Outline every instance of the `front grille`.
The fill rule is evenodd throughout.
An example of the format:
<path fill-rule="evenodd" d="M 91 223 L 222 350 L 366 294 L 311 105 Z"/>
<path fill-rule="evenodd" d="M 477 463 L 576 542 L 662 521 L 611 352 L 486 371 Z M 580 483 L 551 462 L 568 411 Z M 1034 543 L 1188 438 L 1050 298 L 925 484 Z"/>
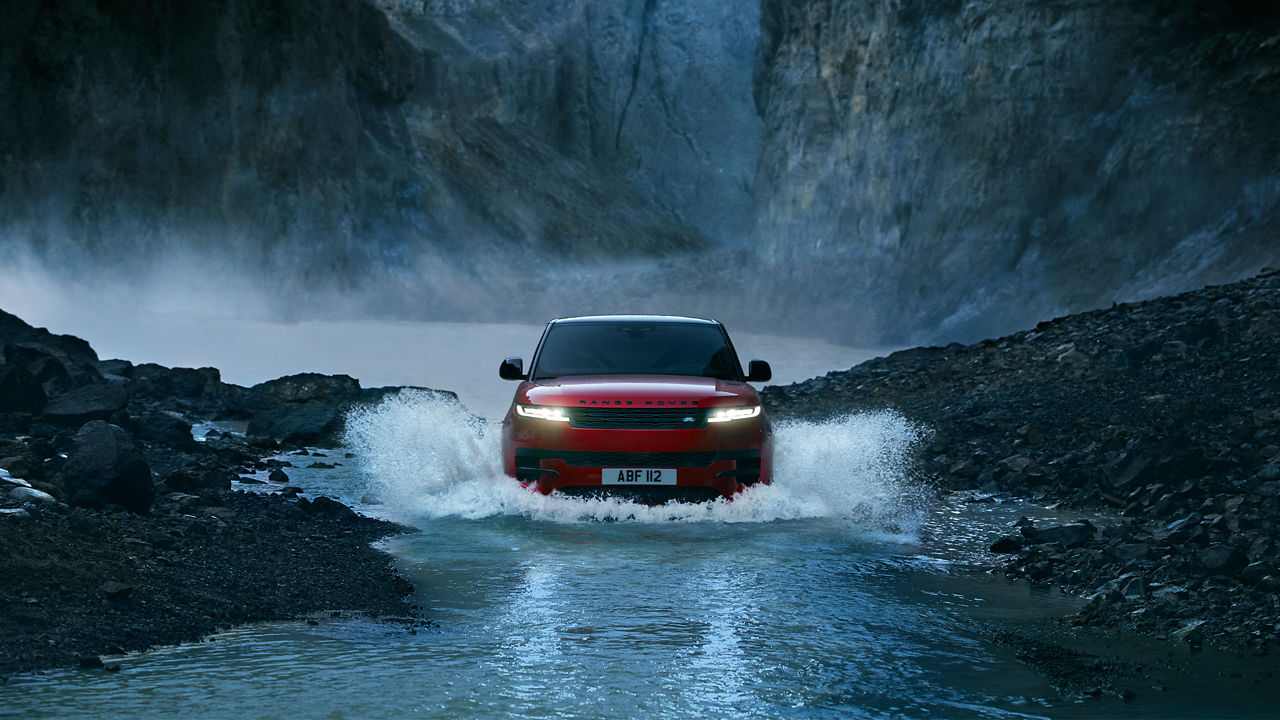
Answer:
<path fill-rule="evenodd" d="M 556 456 L 570 466 L 585 467 L 655 468 L 707 467 L 716 459 L 716 452 L 599 452 L 563 451 Z"/>
<path fill-rule="evenodd" d="M 704 408 L 608 408 L 579 407 L 570 409 L 570 425 L 576 428 L 601 429 L 688 429 L 705 428 L 707 424 L 708 410 Z"/>

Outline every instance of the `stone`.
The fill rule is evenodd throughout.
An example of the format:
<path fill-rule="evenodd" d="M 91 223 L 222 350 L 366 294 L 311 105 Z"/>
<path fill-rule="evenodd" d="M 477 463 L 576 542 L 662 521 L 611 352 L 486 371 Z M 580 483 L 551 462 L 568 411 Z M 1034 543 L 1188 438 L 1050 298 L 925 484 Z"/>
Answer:
<path fill-rule="evenodd" d="M 145 459 L 129 434 L 119 427 L 99 420 L 84 424 L 77 433 L 64 470 L 68 494 L 73 504 L 93 507 L 99 505 L 91 496 L 96 495 L 105 503 L 117 504 L 135 513 L 146 514 L 155 496 L 150 470 Z"/>
<path fill-rule="evenodd" d="M 1019 538 L 1012 536 L 1003 536 L 995 541 L 990 547 L 990 551 L 994 553 L 1005 554 L 1012 554 L 1017 553 L 1022 549 L 1023 543 Z"/>
<path fill-rule="evenodd" d="M 0 413 L 25 413 L 37 415 L 43 411 L 48 401 L 45 391 L 39 380 L 24 367 L 7 364 L 0 364 Z"/>
<path fill-rule="evenodd" d="M 1169 635 L 1170 639 L 1178 641 L 1184 641 L 1190 644 L 1197 645 L 1203 641 L 1204 633 L 1202 627 L 1208 622 L 1204 620 L 1195 620 L 1184 624 Z"/>
<path fill-rule="evenodd" d="M 53 396 L 44 409 L 42 419 L 48 422 L 66 425 L 78 425 L 93 420 L 109 420 L 114 413 L 125 408 L 129 400 L 129 391 L 126 385 L 119 383 L 101 383 L 78 388 Z"/>
<path fill-rule="evenodd" d="M 111 601 L 122 601 L 128 599 L 134 589 L 132 586 L 116 581 L 106 581 L 100 587 L 101 592 Z"/>
<path fill-rule="evenodd" d="M 1020 530 L 1024 536 L 1034 543 L 1045 543 L 1056 544 L 1066 548 L 1076 547 L 1085 543 L 1092 539 L 1096 533 L 1096 528 L 1090 523 L 1082 521 L 1059 526 L 1053 526 L 1044 528 L 1024 527 Z"/>
<path fill-rule="evenodd" d="M 1245 555 L 1229 545 L 1221 544 L 1213 544 L 1202 550 L 1196 556 L 1204 572 L 1211 575 L 1234 576 L 1247 566 L 1248 560 Z"/>
<path fill-rule="evenodd" d="M 139 415 L 135 419 L 139 438 L 152 444 L 167 448 L 188 449 L 194 449 L 196 445 L 192 432 L 192 425 L 173 413 L 161 412 L 152 412 Z"/>
<path fill-rule="evenodd" d="M 285 484 L 289 482 L 289 477 L 282 469 L 277 467 L 272 470 L 268 475 L 268 480 L 273 483 Z"/>
<path fill-rule="evenodd" d="M 45 492 L 29 487 L 15 487 L 8 491 L 8 499 L 13 502 L 49 504 L 57 502 L 56 498 Z"/>

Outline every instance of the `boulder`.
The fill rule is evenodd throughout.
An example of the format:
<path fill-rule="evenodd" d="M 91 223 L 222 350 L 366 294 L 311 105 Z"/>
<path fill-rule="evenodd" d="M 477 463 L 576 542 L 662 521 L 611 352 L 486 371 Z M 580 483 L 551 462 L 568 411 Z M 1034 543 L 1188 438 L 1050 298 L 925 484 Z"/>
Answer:
<path fill-rule="evenodd" d="M 19 412 L 33 414 L 41 414 L 47 403 L 47 397 L 43 387 L 36 377 L 23 367 L 8 364 L 0 365 L 0 413 L 10 413 Z"/>
<path fill-rule="evenodd" d="M 8 491 L 8 499 L 13 502 L 28 503 L 39 503 L 44 504 L 57 502 L 53 496 L 43 491 L 34 488 L 17 486 Z"/>
<path fill-rule="evenodd" d="M 78 430 L 64 470 L 67 488 L 72 504 L 90 507 L 99 507 L 104 503 L 117 504 L 134 513 L 143 514 L 148 512 L 155 495 L 150 469 L 132 437 L 120 427 L 98 420 L 87 423 Z"/>
<path fill-rule="evenodd" d="M 1096 533 L 1096 528 L 1086 521 L 1042 528 L 1028 527 L 1021 528 L 1022 535 L 1035 544 L 1056 544 L 1066 548 L 1074 547 L 1084 544 L 1093 538 Z"/>
<path fill-rule="evenodd" d="M 259 403 L 296 403 L 317 402 L 329 404 L 349 402 L 358 398 L 361 393 L 359 381 L 346 375 L 325 375 L 313 373 L 305 373 L 283 377 L 262 383 L 251 388 L 251 392 Z"/>
<path fill-rule="evenodd" d="M 254 413 L 249 422 L 246 435 L 255 442 L 277 442 L 289 445 L 323 444 L 332 440 L 341 429 L 343 413 L 347 407 L 346 403 L 329 404 L 308 402 L 267 408 Z"/>
<path fill-rule="evenodd" d="M 103 383 L 83 387 L 56 395 L 50 400 L 44 410 L 42 419 L 47 422 L 68 425 L 78 425 L 94 420 L 106 420 L 111 418 L 113 414 L 125 408 L 129 400 L 129 392 L 127 386 L 121 383 Z"/>
<path fill-rule="evenodd" d="M 1237 574 L 1248 565 L 1248 558 L 1242 553 L 1228 545 L 1222 544 L 1212 544 L 1196 554 L 1201 567 L 1206 574 L 1214 575 L 1233 576 Z"/>
<path fill-rule="evenodd" d="M 193 449 L 197 446 L 192 433 L 192 425 L 175 414 L 164 412 L 151 412 L 139 415 L 134 420 L 140 439 L 163 447 L 182 449 Z"/>
<path fill-rule="evenodd" d="M 269 473 L 268 478 L 269 481 L 275 483 L 286 484 L 290 481 L 288 476 L 281 468 L 275 468 Z"/>
<path fill-rule="evenodd" d="M 1011 554 L 1018 553 L 1021 549 L 1023 545 L 1023 541 L 1017 537 L 1011 536 L 1003 536 L 995 541 L 990 547 L 990 551 L 994 553 L 1005 554 Z"/>

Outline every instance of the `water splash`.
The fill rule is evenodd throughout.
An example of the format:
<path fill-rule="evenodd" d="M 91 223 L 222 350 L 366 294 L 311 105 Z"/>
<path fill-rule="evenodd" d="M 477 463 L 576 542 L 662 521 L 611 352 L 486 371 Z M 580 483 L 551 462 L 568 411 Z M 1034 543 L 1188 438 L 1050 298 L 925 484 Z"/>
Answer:
<path fill-rule="evenodd" d="M 355 451 L 363 471 L 392 519 L 408 522 L 449 516 L 475 519 L 500 515 L 518 515 L 555 522 L 602 521 L 665 522 L 761 522 L 815 518 L 843 519 L 893 534 L 914 534 L 928 503 L 928 492 L 911 480 L 909 456 L 921 430 L 898 414 L 886 411 L 853 414 L 823 422 L 783 422 L 776 427 L 774 484 L 753 488 L 731 501 L 650 507 L 618 499 L 589 499 L 546 496 L 526 490 L 501 472 L 498 426 L 477 418 L 455 402 L 422 392 L 406 390 L 376 405 L 356 409 L 347 416 L 346 444 Z"/>

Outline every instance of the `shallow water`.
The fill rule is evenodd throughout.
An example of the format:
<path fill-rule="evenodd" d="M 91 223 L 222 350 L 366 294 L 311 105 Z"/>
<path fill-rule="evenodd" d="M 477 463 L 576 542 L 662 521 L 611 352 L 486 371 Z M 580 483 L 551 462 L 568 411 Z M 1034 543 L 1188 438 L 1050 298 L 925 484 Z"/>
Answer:
<path fill-rule="evenodd" d="M 325 616 L 315 627 L 293 621 L 240 628 L 206 642 L 121 658 L 122 672 L 71 670 L 21 676 L 0 689 L 0 716 L 340 718 L 942 717 L 1179 717 L 1272 714 L 1273 690 L 1228 676 L 1231 659 L 1105 637 L 1152 667 L 1125 681 L 1137 697 L 1064 698 L 1008 650 L 988 643 L 987 627 L 1059 633 L 1046 618 L 1072 611 L 1079 601 L 981 571 L 985 545 L 1022 513 L 1052 518 L 1051 510 L 1010 503 L 975 504 L 930 498 L 908 471 L 904 456 L 921 431 L 892 414 L 857 415 L 822 424 L 791 424 L 780 429 L 778 482 L 733 502 L 677 509 L 541 498 L 494 474 L 492 427 L 465 425 L 461 409 L 409 393 L 352 418 L 351 458 L 327 453 L 336 470 L 306 469 L 307 459 L 293 455 L 292 482 L 357 503 L 369 493 L 382 499 L 364 510 L 411 523 L 417 530 L 382 542 L 418 589 L 417 601 L 434 625 L 414 633 L 394 624 Z"/>

